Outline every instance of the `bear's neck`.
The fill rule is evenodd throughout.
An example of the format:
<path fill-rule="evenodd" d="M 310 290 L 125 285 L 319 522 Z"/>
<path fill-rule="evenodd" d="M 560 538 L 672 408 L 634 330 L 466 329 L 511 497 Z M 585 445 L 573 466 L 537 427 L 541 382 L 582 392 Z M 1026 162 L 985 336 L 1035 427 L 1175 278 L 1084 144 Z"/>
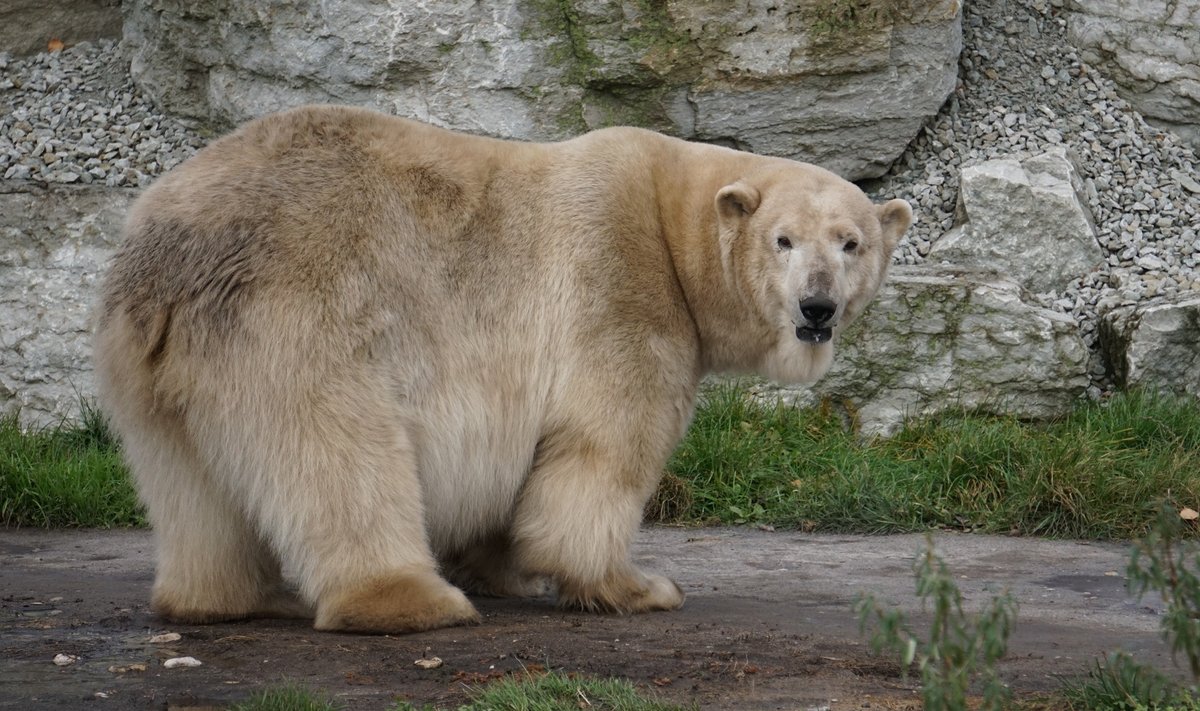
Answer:
<path fill-rule="evenodd" d="M 659 201 L 663 235 L 699 336 L 702 368 L 705 373 L 756 371 L 779 336 L 756 314 L 748 313 L 743 301 L 731 291 L 723 268 L 720 253 L 715 197 L 721 188 L 738 180 L 749 167 L 746 154 L 718 147 L 666 139 L 665 156 L 656 162 L 655 187 Z"/>

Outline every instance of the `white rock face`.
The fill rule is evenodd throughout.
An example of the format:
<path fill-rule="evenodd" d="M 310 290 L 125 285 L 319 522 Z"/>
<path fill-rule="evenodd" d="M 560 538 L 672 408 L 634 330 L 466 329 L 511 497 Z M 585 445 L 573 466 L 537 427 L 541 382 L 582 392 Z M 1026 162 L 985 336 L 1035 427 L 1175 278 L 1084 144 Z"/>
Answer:
<path fill-rule="evenodd" d="M 1069 4 L 1068 33 L 1070 42 L 1078 48 L 1083 59 L 1114 80 L 1129 101 L 1150 120 L 1188 140 L 1195 149 L 1200 150 L 1200 0 L 1071 0 Z"/>
<path fill-rule="evenodd" d="M 136 83 L 169 112 L 216 125 L 235 124 L 269 112 L 315 101 L 358 104 L 479 134 L 549 141 L 610 124 L 640 125 L 688 138 L 818 163 L 852 179 L 881 175 L 954 89 L 961 43 L 961 6 L 959 0 L 933 0 L 917 12 L 900 14 L 891 3 L 873 3 L 852 20 L 837 18 L 823 3 L 781 4 L 771 0 L 639 2 L 508 0 L 492 3 L 444 0 L 422 3 L 335 0 L 262 3 L 255 0 L 134 0 L 126 3 L 125 45 L 133 51 L 132 72 Z"/>
<path fill-rule="evenodd" d="M 865 435 L 888 435 L 906 419 L 965 409 L 1011 414 L 1031 418 L 1047 418 L 1066 412 L 1084 393 L 1088 383 L 1088 352 L 1071 317 L 1024 302 L 1020 286 L 995 274 L 981 271 L 936 269 L 928 267 L 896 267 L 873 305 L 839 340 L 835 364 L 830 373 L 813 387 L 764 389 L 807 406 L 824 399 L 836 406 L 845 406 Z"/>
<path fill-rule="evenodd" d="M 1137 387 L 1200 397 L 1200 294 L 1179 296 L 1151 304 L 1130 305 L 1116 309 L 1106 315 L 1101 324 L 1101 345 L 1118 384 L 1122 387 Z"/>
<path fill-rule="evenodd" d="M 957 226 L 932 244 L 929 259 L 963 266 L 995 270 L 1035 293 L 1057 292 L 1102 262 L 1104 254 L 1096 240 L 1091 217 L 1080 194 L 1083 184 L 1064 147 L 1055 147 L 1049 151 L 1029 158 L 992 160 L 962 169 L 960 185 Z"/>
<path fill-rule="evenodd" d="M 96 284 L 103 267 L 118 242 L 120 226 L 136 191 L 98 188 L 58 188 L 49 190 L 18 183 L 0 183 L 0 194 L 0 412 L 19 410 L 23 424 L 44 425 L 77 415 L 81 398 L 93 396 L 90 331 L 88 322 Z"/>

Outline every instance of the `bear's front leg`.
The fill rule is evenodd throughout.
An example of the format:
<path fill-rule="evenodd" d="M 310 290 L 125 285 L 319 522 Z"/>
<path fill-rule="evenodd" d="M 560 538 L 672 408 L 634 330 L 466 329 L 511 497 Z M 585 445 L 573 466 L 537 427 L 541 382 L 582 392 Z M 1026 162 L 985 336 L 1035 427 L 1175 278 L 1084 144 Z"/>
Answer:
<path fill-rule="evenodd" d="M 678 585 L 665 577 L 640 570 L 629 559 L 629 548 L 640 524 L 644 505 L 655 489 L 666 460 L 682 427 L 675 419 L 646 418 L 642 425 L 618 433 L 591 421 L 578 427 L 560 426 L 543 438 L 534 466 L 519 501 L 513 527 L 513 540 L 521 569 L 549 577 L 557 583 L 560 605 L 592 611 L 627 613 L 678 609 L 686 598 Z M 638 420 L 626 410 L 621 412 L 623 421 Z"/>

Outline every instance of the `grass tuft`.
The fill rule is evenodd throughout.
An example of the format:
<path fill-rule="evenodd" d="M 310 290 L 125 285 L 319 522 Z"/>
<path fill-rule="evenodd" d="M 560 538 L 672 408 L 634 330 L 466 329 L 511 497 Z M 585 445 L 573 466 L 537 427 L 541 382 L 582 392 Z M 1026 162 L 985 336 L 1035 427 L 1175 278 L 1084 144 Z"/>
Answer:
<path fill-rule="evenodd" d="M 683 711 L 683 707 L 643 696 L 631 683 L 620 679 L 599 679 L 558 672 L 506 678 L 475 689 L 470 704 L 458 707 L 458 711 L 576 711 L 582 708 L 600 711 Z"/>
<path fill-rule="evenodd" d="M 255 693 L 246 701 L 231 707 L 231 711 L 339 711 L 340 707 L 327 699 L 323 695 L 292 684 Z"/>
<path fill-rule="evenodd" d="M 113 437 L 102 414 L 93 407 L 84 406 L 79 424 L 68 424 L 23 431 L 16 414 L 0 417 L 0 526 L 65 527 L 111 527 L 144 525 L 145 521 Z"/>

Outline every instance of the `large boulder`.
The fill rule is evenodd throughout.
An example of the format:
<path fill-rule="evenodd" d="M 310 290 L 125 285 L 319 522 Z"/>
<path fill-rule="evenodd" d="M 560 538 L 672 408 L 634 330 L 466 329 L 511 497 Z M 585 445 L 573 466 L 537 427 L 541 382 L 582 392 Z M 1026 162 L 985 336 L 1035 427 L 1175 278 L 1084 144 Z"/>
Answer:
<path fill-rule="evenodd" d="M 1069 0 L 1068 39 L 1080 52 L 1081 57 L 1115 82 L 1123 96 L 1149 120 L 1178 134 L 1200 151 L 1200 0 Z"/>
<path fill-rule="evenodd" d="M 762 385 L 761 390 L 807 406 L 823 400 L 845 408 L 865 435 L 890 435 L 906 418 L 931 416 L 946 411 L 984 411 L 1042 420 L 1068 412 L 1087 389 L 1089 353 L 1071 317 L 1027 303 L 1020 286 L 993 273 L 976 270 L 950 270 L 925 267 L 896 267 L 874 303 L 840 338 L 835 363 L 829 374 L 812 387 L 780 388 Z"/>
<path fill-rule="evenodd" d="M 635 124 L 688 138 L 819 163 L 853 179 L 881 175 L 954 88 L 961 42 L 960 0 L 917 3 L 873 0 L 856 3 L 778 3 L 773 0 L 701 1 L 502 0 L 494 3 L 442 0 L 423 3 L 385 3 L 378 0 L 275 0 L 127 0 L 124 42 L 131 48 L 135 82 L 168 111 L 220 127 L 305 102 L 334 102 L 361 105 L 476 133 L 536 140 L 560 139 L 597 126 Z"/>
<path fill-rule="evenodd" d="M 119 241 L 121 224 L 136 191 L 95 187 L 37 188 L 25 182 L 0 182 L 0 413 L 18 412 L 25 425 L 46 425 L 78 414 L 81 399 L 93 395 L 89 315 L 99 273 Z"/>
<path fill-rule="evenodd" d="M 1200 294 L 1194 292 L 1181 294 L 1148 303 L 1126 305 L 1112 310 L 1102 318 L 1100 330 L 1100 344 L 1118 385 L 1124 388 L 1135 387 L 1200 397 Z"/>
<path fill-rule="evenodd" d="M 0 5 L 0 53 L 7 52 L 20 56 L 48 50 L 50 40 L 60 40 L 67 46 L 86 41 L 121 38 L 122 20 L 119 0 L 5 0 Z"/>
<path fill-rule="evenodd" d="M 1091 215 L 1082 196 L 1082 181 L 1066 150 L 1060 146 L 1041 154 L 1025 158 L 996 159 L 963 168 L 961 172 L 957 225 L 934 243 L 929 254 L 930 261 L 946 261 L 957 265 L 997 270 L 1034 293 L 1062 291 L 1069 283 L 1102 263 L 1104 254 L 1097 241 Z"/>

